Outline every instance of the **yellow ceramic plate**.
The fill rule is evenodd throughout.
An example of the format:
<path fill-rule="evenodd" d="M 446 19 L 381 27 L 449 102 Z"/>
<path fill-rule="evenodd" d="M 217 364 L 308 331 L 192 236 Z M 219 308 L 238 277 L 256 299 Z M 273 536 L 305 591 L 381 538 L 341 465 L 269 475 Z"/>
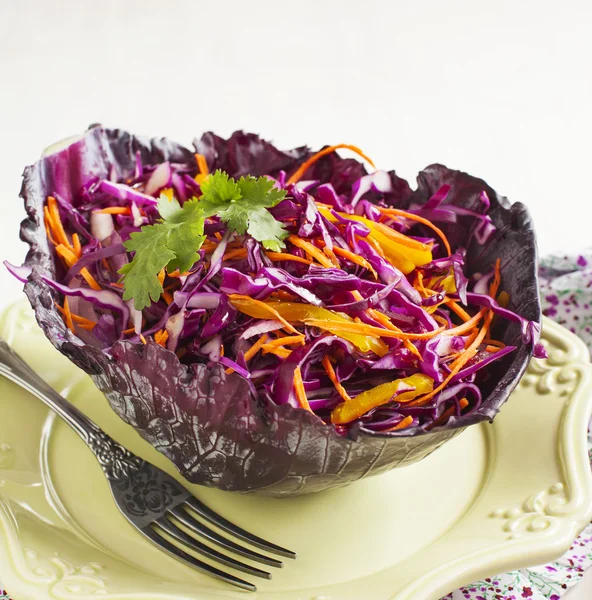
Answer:
<path fill-rule="evenodd" d="M 135 532 L 117 512 L 98 464 L 79 438 L 35 399 L 5 380 L 0 381 L 0 580 L 16 600 L 110 599 L 199 600 L 247 597 L 259 600 L 337 600 L 343 598 L 409 600 L 435 600 L 458 586 L 495 573 L 548 561 L 561 555 L 592 516 L 592 480 L 586 449 L 586 424 L 591 408 L 591 369 L 583 342 L 557 325 L 546 320 L 543 333 L 550 357 L 548 361 L 533 361 L 523 381 L 493 425 L 474 426 L 421 462 L 341 489 L 295 499 L 279 500 L 193 487 L 194 493 L 222 514 L 257 534 L 297 551 L 300 558 L 275 573 L 273 581 L 259 581 L 256 595 L 235 591 L 197 573 L 158 551 Z M 0 321 L 0 333 L 38 372 L 100 424 L 111 435 L 137 453 L 173 474 L 174 468 L 111 412 L 106 401 L 88 378 L 52 347 L 35 324 L 29 309 L 20 304 L 7 310 Z"/>

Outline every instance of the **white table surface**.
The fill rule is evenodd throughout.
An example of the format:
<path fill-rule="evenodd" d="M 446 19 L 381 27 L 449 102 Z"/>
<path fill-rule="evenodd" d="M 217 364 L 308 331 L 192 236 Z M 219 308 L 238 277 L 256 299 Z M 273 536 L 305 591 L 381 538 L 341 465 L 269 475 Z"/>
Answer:
<path fill-rule="evenodd" d="M 435 161 L 482 176 L 503 195 L 529 205 L 538 229 L 540 251 L 574 251 L 589 243 L 592 203 L 590 175 L 592 128 L 592 5 L 591 1 L 435 0 L 397 1 L 301 0 L 297 2 L 280 1 L 78 0 L 0 0 L 0 169 L 3 197 L 0 224 L 0 257 L 20 264 L 26 247 L 18 240 L 18 226 L 24 212 L 18 194 L 23 166 L 36 160 L 43 148 L 96 122 L 154 136 L 166 135 L 186 144 L 207 129 L 226 135 L 239 128 L 261 133 L 286 148 L 308 143 L 314 148 L 326 143 L 348 142 L 362 147 L 380 167 L 391 168 L 413 180 L 418 170 Z M 21 296 L 19 284 L 0 271 L 1 306 Z M 568 596 L 569 600 L 589 600 L 592 594 L 592 578 Z"/>

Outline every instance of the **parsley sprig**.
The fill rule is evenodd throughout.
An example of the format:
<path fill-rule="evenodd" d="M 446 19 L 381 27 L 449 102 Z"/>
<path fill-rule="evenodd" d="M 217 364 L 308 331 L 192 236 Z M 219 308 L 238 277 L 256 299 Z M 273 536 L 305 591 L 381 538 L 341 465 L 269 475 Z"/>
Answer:
<path fill-rule="evenodd" d="M 169 273 L 178 270 L 182 272 L 189 270 L 199 259 L 198 252 L 205 240 L 204 223 L 207 217 L 217 216 L 232 230 L 241 235 L 248 233 L 266 248 L 277 252 L 284 246 L 283 241 L 288 234 L 281 223 L 275 219 L 268 209 L 275 206 L 285 198 L 286 191 L 276 188 L 273 181 L 265 177 L 242 177 L 237 181 L 222 171 L 218 170 L 201 183 L 201 196 L 187 201 L 181 206 L 177 200 L 161 195 L 157 206 L 161 220 L 155 224 L 142 227 L 140 232 L 134 232 L 124 244 L 127 251 L 135 253 L 132 261 L 119 270 L 124 287 L 124 301 L 133 299 L 136 310 L 142 310 L 159 299 L 164 290 L 157 274 L 165 267 Z"/>

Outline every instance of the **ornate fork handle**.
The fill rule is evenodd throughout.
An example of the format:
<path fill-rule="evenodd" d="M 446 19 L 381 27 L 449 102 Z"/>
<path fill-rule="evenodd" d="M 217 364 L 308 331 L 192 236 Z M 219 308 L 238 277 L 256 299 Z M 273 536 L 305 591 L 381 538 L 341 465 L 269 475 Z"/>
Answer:
<path fill-rule="evenodd" d="M 75 406 L 60 395 L 24 362 L 4 341 L 0 338 L 0 374 L 33 394 L 68 423 L 89 446 L 97 458 L 103 470 L 108 478 L 115 481 L 123 479 L 136 472 L 142 467 L 144 461 L 123 447 L 104 432 Z"/>

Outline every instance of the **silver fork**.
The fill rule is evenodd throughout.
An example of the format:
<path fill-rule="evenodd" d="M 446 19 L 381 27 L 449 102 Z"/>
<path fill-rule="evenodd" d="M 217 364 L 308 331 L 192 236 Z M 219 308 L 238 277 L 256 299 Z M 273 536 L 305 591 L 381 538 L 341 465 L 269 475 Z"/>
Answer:
<path fill-rule="evenodd" d="M 78 409 L 59 394 L 31 369 L 4 341 L 0 339 L 0 373 L 37 397 L 67 422 L 79 435 L 94 453 L 100 464 L 110 486 L 116 505 L 129 522 L 149 540 L 168 553 L 206 574 L 248 591 L 256 591 L 255 585 L 200 560 L 188 553 L 187 549 L 218 563 L 253 576 L 271 579 L 270 573 L 237 560 L 220 552 L 187 533 L 188 531 L 242 557 L 276 568 L 283 566 L 282 562 L 236 543 L 207 526 L 204 521 L 251 545 L 271 553 L 290 558 L 296 558 L 295 553 L 255 536 L 220 516 L 197 499 L 173 478 L 160 469 L 138 457 L 112 439 Z"/>

